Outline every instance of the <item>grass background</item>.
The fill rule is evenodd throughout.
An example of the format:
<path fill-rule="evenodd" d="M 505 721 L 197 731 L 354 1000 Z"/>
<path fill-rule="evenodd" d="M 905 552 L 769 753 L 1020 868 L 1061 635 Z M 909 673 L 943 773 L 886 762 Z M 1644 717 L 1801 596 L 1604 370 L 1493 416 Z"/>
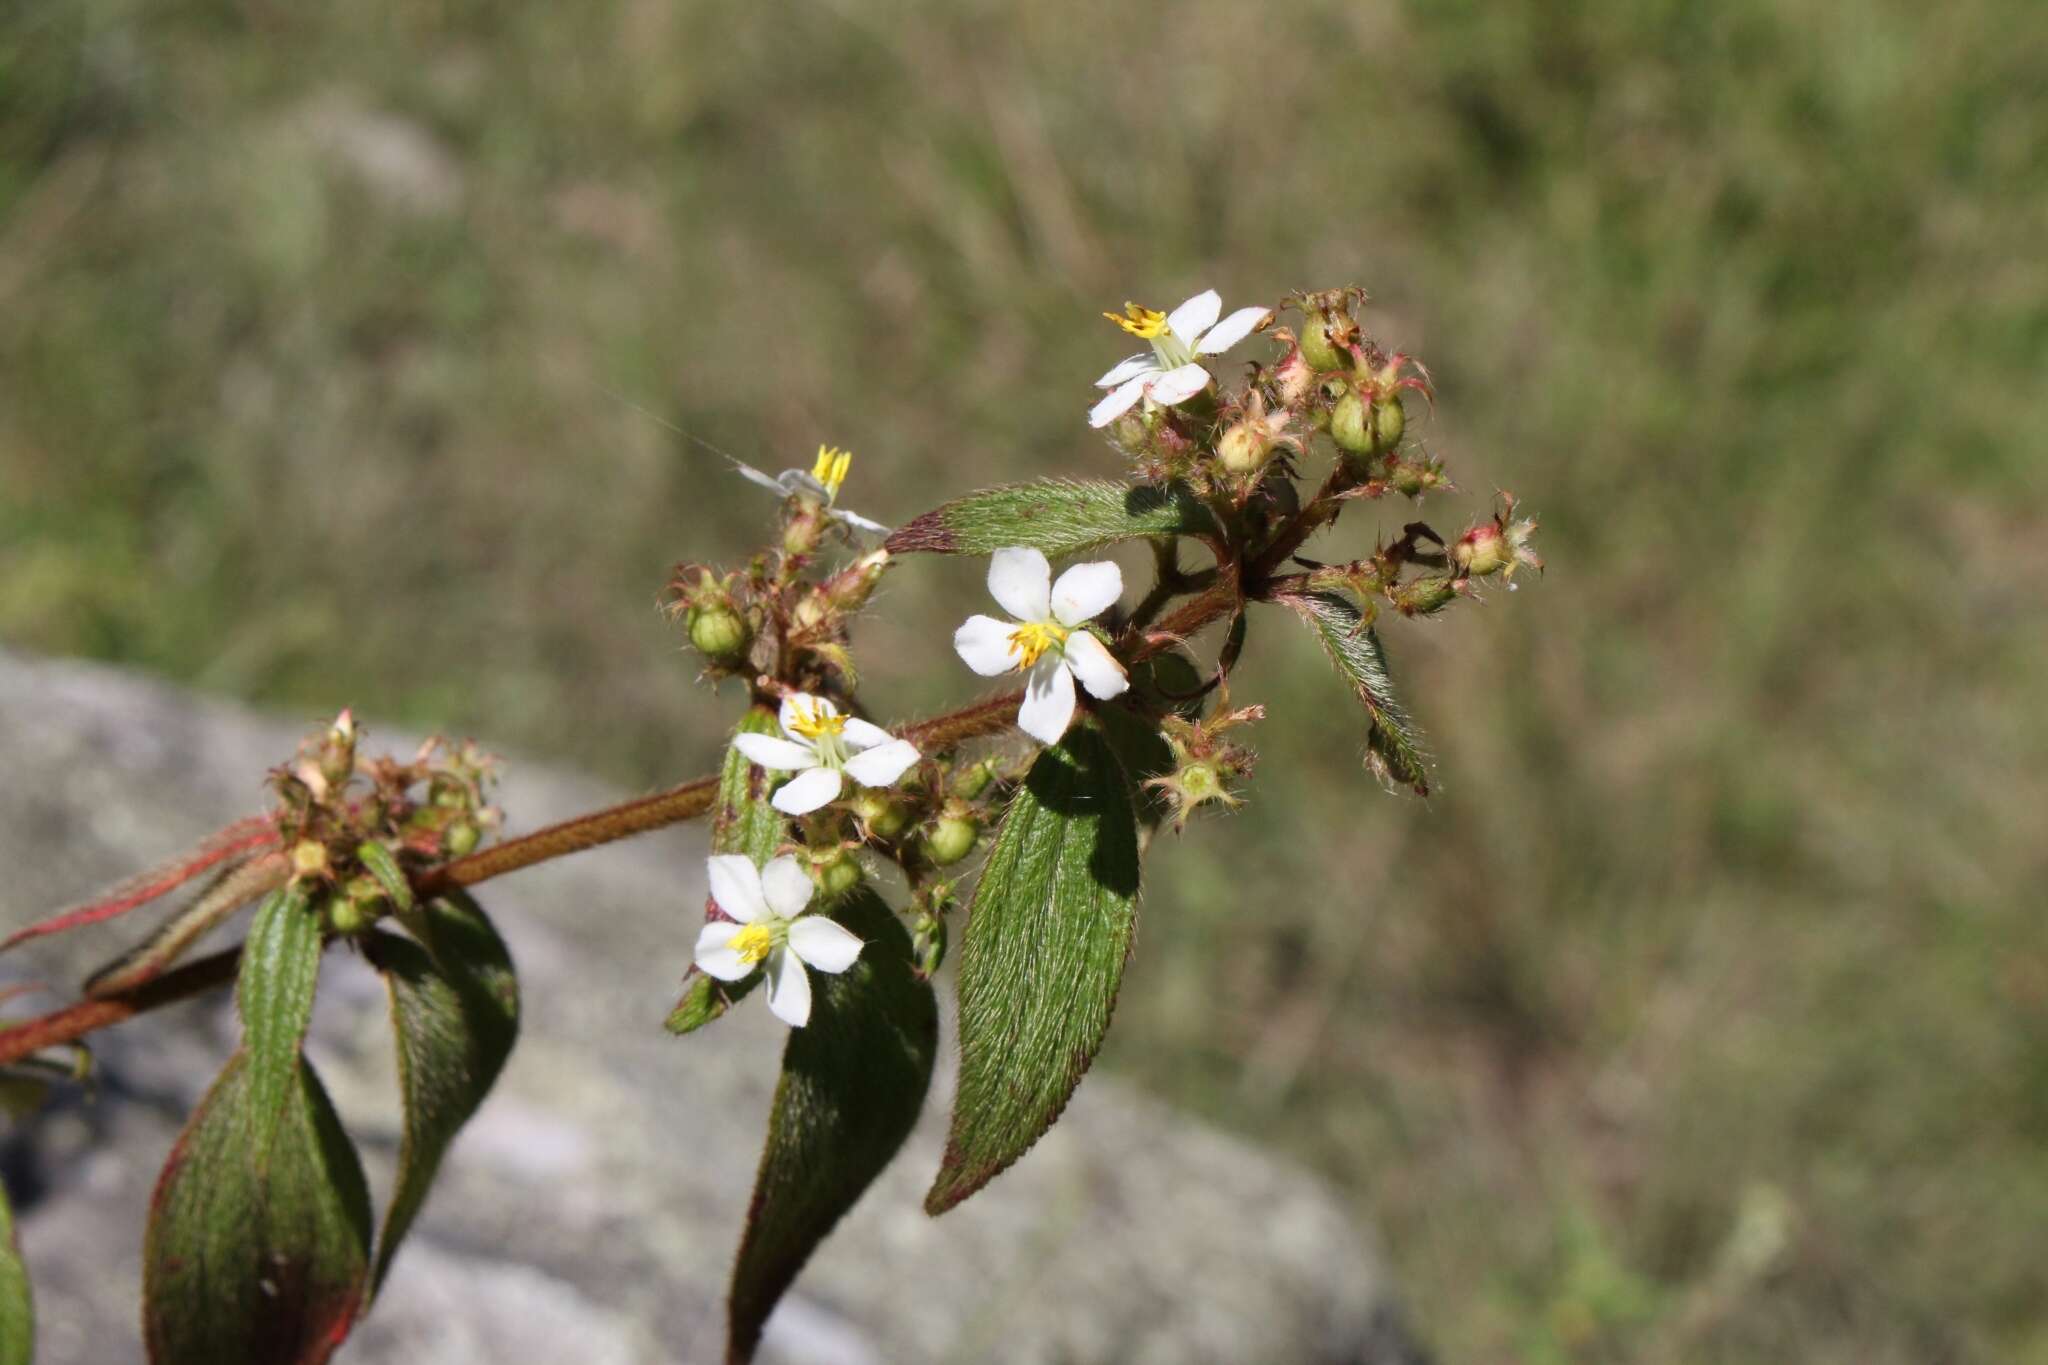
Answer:
<path fill-rule="evenodd" d="M 0 16 L 0 639 L 112 659 L 317 717 L 343 701 L 654 784 L 706 769 L 726 720 L 653 607 L 671 561 L 742 553 L 768 509 L 671 425 L 774 469 L 829 439 L 859 452 L 848 504 L 892 523 L 982 481 L 1112 468 L 1081 420 L 1092 378 L 1125 350 L 1095 311 L 1219 286 L 1229 305 L 1353 281 L 1373 289 L 1372 331 L 1432 365 L 1442 411 L 1423 432 L 1466 490 L 1427 509 L 1448 532 L 1506 485 L 1542 516 L 1550 575 L 1530 590 L 1388 632 L 1399 675 L 1441 761 L 1442 794 L 1424 806 L 1372 786 L 1338 687 L 1291 621 L 1261 620 L 1236 695 L 1271 704 L 1255 804 L 1154 856 L 1144 932 L 1108 1064 L 1330 1172 L 1380 1230 L 1426 1334 L 1454 1361 L 2048 1362 L 2048 929 L 2043 928 L 2048 572 L 2048 13 L 2013 3 L 1792 0 L 957 6 L 803 0 L 781 5 L 71 1 Z M 877 707 L 907 713 L 968 692 L 943 633 L 979 592 L 976 565 L 906 569 L 863 640 Z"/>

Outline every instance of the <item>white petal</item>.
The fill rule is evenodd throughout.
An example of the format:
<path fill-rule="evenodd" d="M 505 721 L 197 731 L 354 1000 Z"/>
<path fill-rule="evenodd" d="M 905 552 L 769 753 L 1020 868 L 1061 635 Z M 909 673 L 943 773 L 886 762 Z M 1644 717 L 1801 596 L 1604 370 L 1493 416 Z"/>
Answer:
<path fill-rule="evenodd" d="M 1129 682 L 1124 668 L 1096 637 L 1083 630 L 1069 637 L 1065 647 L 1065 663 L 1091 695 L 1099 699 L 1110 699 L 1128 690 Z"/>
<path fill-rule="evenodd" d="M 888 742 L 893 738 L 886 730 L 862 719 L 849 717 L 845 723 L 842 738 L 848 747 L 856 751 L 868 749 Z"/>
<path fill-rule="evenodd" d="M 774 491 L 779 495 L 785 495 L 788 490 L 782 482 L 775 478 L 738 460 L 732 460 L 737 473 L 751 482 Z"/>
<path fill-rule="evenodd" d="M 1016 626 L 978 613 L 971 617 L 956 630 L 954 644 L 956 651 L 972 670 L 984 677 L 996 676 L 1015 670 L 1017 661 L 1009 643 Z"/>
<path fill-rule="evenodd" d="M 863 946 L 863 941 L 836 922 L 822 915 L 810 915 L 794 921 L 788 929 L 788 947 L 801 961 L 818 970 L 831 974 L 843 972 L 857 959 Z"/>
<path fill-rule="evenodd" d="M 834 508 L 831 515 L 835 518 L 851 525 L 857 529 L 876 534 L 888 534 L 892 528 L 846 509 Z"/>
<path fill-rule="evenodd" d="M 1103 561 L 1070 566 L 1053 587 L 1051 605 L 1054 618 L 1063 626 L 1076 626 L 1100 614 L 1116 603 L 1122 593 L 1121 569 L 1113 562 Z"/>
<path fill-rule="evenodd" d="M 1014 617 L 1022 621 L 1041 621 L 1048 617 L 1051 574 L 1046 557 L 1034 547 L 1013 546 L 999 549 L 992 554 L 988 578 L 988 588 L 995 601 Z"/>
<path fill-rule="evenodd" d="M 720 980 L 737 981 L 751 974 L 758 964 L 743 961 L 737 951 L 727 945 L 740 932 L 743 926 L 727 922 L 711 922 L 702 927 L 695 947 L 694 960 L 699 969 Z"/>
<path fill-rule="evenodd" d="M 1168 315 L 1167 326 L 1176 336 L 1191 347 L 1199 336 L 1214 324 L 1221 311 L 1221 297 L 1212 288 L 1186 301 Z"/>
<path fill-rule="evenodd" d="M 768 962 L 767 1000 L 770 1011 L 791 1027 L 802 1027 L 810 1017 L 811 993 L 806 971 L 797 956 L 784 948 L 772 954 Z"/>
<path fill-rule="evenodd" d="M 1089 414 L 1089 425 L 1094 428 L 1103 427 L 1121 416 L 1140 400 L 1146 386 L 1158 372 L 1155 368 L 1130 379 L 1091 408 Z"/>
<path fill-rule="evenodd" d="M 780 771 L 795 771 L 815 765 L 817 760 L 813 747 L 801 741 L 750 733 L 735 735 L 734 745 L 751 761 L 765 768 Z"/>
<path fill-rule="evenodd" d="M 805 815 L 837 799 L 843 786 L 841 774 L 832 768 L 812 767 L 800 774 L 777 790 L 770 803 L 773 807 L 790 815 Z"/>
<path fill-rule="evenodd" d="M 1025 696 L 1018 718 L 1019 728 L 1044 744 L 1056 744 L 1066 730 L 1075 709 L 1075 693 L 1073 677 L 1063 662 L 1048 654 L 1030 673 Z"/>
<path fill-rule="evenodd" d="M 751 859 L 743 855 L 713 855 L 707 859 L 707 875 L 712 898 L 721 910 L 736 921 L 747 923 L 761 918 L 767 910 L 759 871 Z"/>
<path fill-rule="evenodd" d="M 802 470 L 792 469 L 783 471 L 779 478 L 783 486 L 792 494 L 802 494 L 822 504 L 829 504 L 833 497 L 832 491 L 809 473 Z"/>
<path fill-rule="evenodd" d="M 1116 388 L 1132 378 L 1160 369 L 1156 356 L 1150 353 L 1144 353 L 1127 358 L 1118 364 L 1096 381 L 1097 386 L 1103 388 Z"/>
<path fill-rule="evenodd" d="M 1210 372 L 1200 364 L 1190 363 L 1167 372 L 1152 382 L 1145 396 L 1164 406 L 1175 406 L 1207 388 L 1211 378 Z"/>
<path fill-rule="evenodd" d="M 795 721 L 814 715 L 835 716 L 839 714 L 837 706 L 829 700 L 806 693 L 794 692 L 784 697 L 778 712 L 778 721 L 784 733 L 800 743 L 804 742 L 795 727 Z"/>
<path fill-rule="evenodd" d="M 848 759 L 844 766 L 845 771 L 864 787 L 887 787 L 893 785 L 920 757 L 918 749 L 907 741 L 898 739 L 859 753 Z"/>
<path fill-rule="evenodd" d="M 793 919 L 802 913 L 815 892 L 814 884 L 796 857 L 785 854 L 772 860 L 761 870 L 764 896 L 771 911 L 783 919 Z"/>
<path fill-rule="evenodd" d="M 1235 311 L 1203 335 L 1195 348 L 1196 354 L 1215 354 L 1228 350 L 1243 340 L 1269 315 L 1271 310 L 1260 307 L 1249 307 Z"/>

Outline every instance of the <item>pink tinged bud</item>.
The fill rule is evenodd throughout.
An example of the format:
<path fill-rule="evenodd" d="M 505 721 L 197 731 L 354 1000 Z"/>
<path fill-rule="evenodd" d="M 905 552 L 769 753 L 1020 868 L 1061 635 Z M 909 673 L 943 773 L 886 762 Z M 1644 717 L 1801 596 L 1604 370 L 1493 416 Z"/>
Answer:
<path fill-rule="evenodd" d="M 1263 422 L 1247 419 L 1236 423 L 1226 430 L 1218 443 L 1218 456 L 1223 467 L 1233 474 L 1246 475 L 1255 473 L 1267 463 L 1272 453 L 1273 441 Z"/>
<path fill-rule="evenodd" d="M 1499 572 L 1510 564 L 1511 558 L 1500 528 L 1491 522 L 1468 530 L 1454 545 L 1451 552 L 1453 560 L 1461 571 L 1469 576 L 1484 577 Z"/>

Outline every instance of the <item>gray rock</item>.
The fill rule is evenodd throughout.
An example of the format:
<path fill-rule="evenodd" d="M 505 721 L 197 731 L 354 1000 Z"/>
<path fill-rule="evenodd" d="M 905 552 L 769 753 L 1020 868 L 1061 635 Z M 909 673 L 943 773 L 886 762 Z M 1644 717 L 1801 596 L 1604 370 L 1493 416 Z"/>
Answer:
<path fill-rule="evenodd" d="M 689 1040 L 662 1032 L 702 906 L 702 832 L 686 828 L 571 858 L 482 888 L 520 966 L 527 1008 L 521 1044 L 491 1100 L 460 1138 L 384 1295 L 341 1357 L 356 1362 L 716 1361 L 722 1345 L 721 1296 L 751 1183 L 783 1032 L 755 999 Z M 904 1155 L 819 1252 L 769 1326 L 763 1360 L 840 1365 L 917 1361 L 1201 1362 L 1414 1360 L 1371 1243 L 1318 1180 L 1099 1076 L 1089 1079 L 1059 1126 L 1026 1160 L 956 1212 L 932 1221 L 919 1205 L 940 1150 L 952 1066 L 942 1058 L 939 1092 Z M 291 753 L 302 728 L 99 667 L 0 655 L 0 925 L 19 925 L 262 806 L 261 773 Z M 140 1237 L 150 1186 L 183 1117 L 234 1043 L 234 1022 L 223 998 L 179 1005 L 99 1036 L 102 1082 L 93 1096 L 67 1095 L 8 1138 L 3 1159 L 37 1289 L 43 1365 L 136 1359 Z M 388 1192 L 399 1121 L 381 988 L 361 964 L 339 952 L 326 964 L 311 1053 L 365 1157 L 376 1193 Z M 500 797 L 519 828 L 530 828 L 617 797 L 601 784 L 513 761 Z M 69 990 L 123 935 L 90 930 L 19 949 L 0 968 Z"/>

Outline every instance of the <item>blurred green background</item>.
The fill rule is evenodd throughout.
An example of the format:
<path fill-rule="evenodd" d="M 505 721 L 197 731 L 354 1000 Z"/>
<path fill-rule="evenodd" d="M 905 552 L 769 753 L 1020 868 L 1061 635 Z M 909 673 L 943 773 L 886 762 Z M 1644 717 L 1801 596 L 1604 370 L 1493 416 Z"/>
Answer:
<path fill-rule="evenodd" d="M 830 440 L 858 451 L 848 505 L 893 523 L 983 481 L 1115 469 L 1082 421 L 1093 377 L 1127 350 L 1096 310 L 1219 287 L 1228 306 L 1345 282 L 1372 289 L 1371 331 L 1431 364 L 1442 411 L 1420 430 L 1465 490 L 1424 509 L 1448 533 L 1509 486 L 1542 516 L 1546 580 L 1387 634 L 1402 683 L 1439 756 L 1442 793 L 1426 805 L 1374 787 L 1339 686 L 1290 619 L 1261 618 L 1234 695 L 1272 706 L 1253 805 L 1154 852 L 1144 931 L 1107 1063 L 1328 1171 L 1379 1229 L 1425 1333 L 1450 1361 L 2048 1362 L 2048 932 L 2042 925 L 2048 686 L 2048 10 L 2009 2 L 1322 3 L 722 5 L 73 1 L 9 6 L 0 22 L 0 641 L 115 660 L 318 718 L 343 702 L 655 785 L 706 769 L 727 719 L 654 607 L 671 562 L 743 552 L 771 508 L 671 425 L 774 470 Z M 971 694 L 945 633 L 980 592 L 978 564 L 925 562 L 898 573 L 862 644 L 877 709 L 900 714 Z M 1372 509 L 1338 538 L 1369 544 Z"/>

